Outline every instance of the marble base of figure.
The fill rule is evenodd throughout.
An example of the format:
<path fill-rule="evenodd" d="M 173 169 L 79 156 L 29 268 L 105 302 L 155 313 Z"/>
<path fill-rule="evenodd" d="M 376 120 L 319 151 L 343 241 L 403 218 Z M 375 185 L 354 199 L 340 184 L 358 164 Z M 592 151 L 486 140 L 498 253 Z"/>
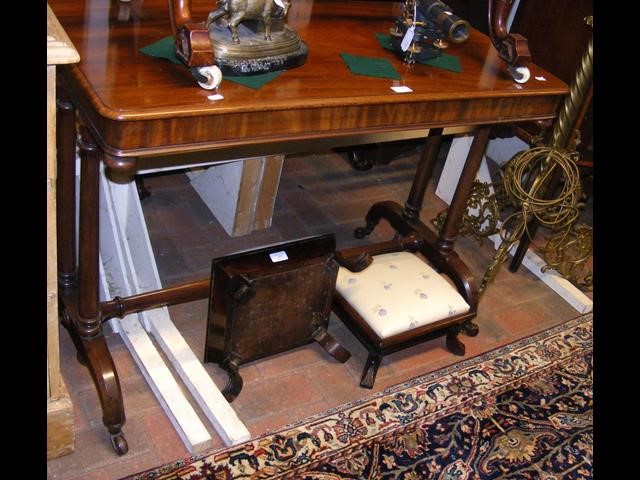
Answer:
<path fill-rule="evenodd" d="M 213 45 L 216 65 L 220 68 L 223 74 L 235 76 L 258 74 L 297 67 L 305 63 L 308 52 L 308 48 L 295 31 L 290 28 L 281 20 L 274 18 L 272 22 L 271 40 L 264 39 L 264 28 L 261 21 L 247 21 L 238 25 L 239 42 L 233 42 L 231 32 L 223 19 L 219 20 L 210 26 L 210 37 Z"/>

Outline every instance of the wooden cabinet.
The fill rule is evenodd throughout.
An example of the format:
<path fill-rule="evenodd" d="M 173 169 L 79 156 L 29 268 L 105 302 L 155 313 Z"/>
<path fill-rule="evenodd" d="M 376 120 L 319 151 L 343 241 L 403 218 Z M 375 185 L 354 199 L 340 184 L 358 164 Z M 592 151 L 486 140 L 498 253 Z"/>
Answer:
<path fill-rule="evenodd" d="M 77 63 L 80 57 L 47 4 L 47 173 L 46 177 L 47 203 L 47 458 L 50 459 L 74 452 L 75 440 L 73 417 L 73 407 L 60 371 L 58 302 L 57 281 L 56 202 L 56 131 L 55 127 L 56 109 L 56 64 Z"/>

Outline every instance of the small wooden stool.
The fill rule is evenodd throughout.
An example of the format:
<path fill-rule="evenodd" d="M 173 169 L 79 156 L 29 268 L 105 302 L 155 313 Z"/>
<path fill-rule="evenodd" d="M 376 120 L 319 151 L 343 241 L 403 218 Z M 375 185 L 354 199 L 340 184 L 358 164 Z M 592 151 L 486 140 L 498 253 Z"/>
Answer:
<path fill-rule="evenodd" d="M 344 364 L 351 354 L 333 338 L 327 331 L 338 266 L 334 260 L 335 238 L 333 234 L 325 234 L 245 251 L 217 258 L 212 261 L 212 276 L 205 348 L 204 362 L 214 362 L 227 372 L 229 380 L 222 392 L 228 402 L 234 401 L 242 389 L 243 382 L 239 369 L 240 365 L 316 341 L 331 357 Z"/>
<path fill-rule="evenodd" d="M 475 301 L 464 298 L 469 294 L 463 289 L 458 289 L 414 252 L 420 251 L 425 241 L 413 235 L 370 246 L 345 250 L 336 254 L 336 260 L 342 265 L 338 273 L 333 308 L 336 313 L 363 344 L 369 352 L 360 383 L 361 387 L 372 388 L 378 368 L 383 356 L 433 338 L 445 335 L 447 348 L 456 355 L 465 355 L 465 346 L 458 338 L 458 334 L 464 327 L 468 334 L 475 335 L 479 329 L 469 321 L 476 315 Z"/>

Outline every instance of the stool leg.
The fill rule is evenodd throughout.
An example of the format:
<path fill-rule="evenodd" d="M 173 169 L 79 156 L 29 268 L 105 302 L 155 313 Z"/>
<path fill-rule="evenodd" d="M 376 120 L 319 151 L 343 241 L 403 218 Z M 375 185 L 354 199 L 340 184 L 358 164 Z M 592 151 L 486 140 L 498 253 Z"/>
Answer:
<path fill-rule="evenodd" d="M 240 359 L 233 355 L 225 360 L 219 366 L 226 371 L 228 375 L 228 383 L 221 392 L 228 402 L 232 402 L 239 394 L 243 387 L 243 380 L 239 373 L 239 367 Z"/>
<path fill-rule="evenodd" d="M 472 321 L 472 319 L 470 319 L 466 321 L 460 326 L 461 331 L 462 331 L 469 336 L 473 337 L 478 335 L 479 331 L 479 328 L 477 324 Z"/>
<path fill-rule="evenodd" d="M 459 329 L 458 326 L 448 329 L 446 336 L 446 343 L 447 349 L 456 355 L 463 356 L 465 353 L 465 346 L 458 338 Z"/>
<path fill-rule="evenodd" d="M 382 359 L 382 356 L 374 352 L 370 352 L 367 359 L 360 382 L 360 387 L 365 388 L 372 389 L 380 363 Z"/>

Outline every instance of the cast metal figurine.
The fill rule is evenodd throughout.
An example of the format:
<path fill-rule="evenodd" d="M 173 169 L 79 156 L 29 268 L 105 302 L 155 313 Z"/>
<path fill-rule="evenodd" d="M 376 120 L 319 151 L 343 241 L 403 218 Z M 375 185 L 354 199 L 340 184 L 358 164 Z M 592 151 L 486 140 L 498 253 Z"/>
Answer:
<path fill-rule="evenodd" d="M 219 0 L 216 9 L 209 13 L 205 26 L 208 30 L 217 65 L 225 75 L 251 75 L 301 66 L 305 61 L 308 51 L 306 44 L 302 41 L 297 33 L 286 24 L 286 16 L 292 3 L 287 0 Z"/>
<path fill-rule="evenodd" d="M 272 40 L 271 34 L 272 16 L 282 18 L 286 17 L 288 10 L 290 6 L 290 2 L 281 0 L 220 0 L 218 3 L 218 8 L 210 13 L 205 23 L 207 29 L 217 19 L 224 16 L 228 17 L 227 25 L 231 31 L 232 39 L 235 43 L 239 43 L 238 26 L 243 20 L 262 20 L 265 40 Z"/>
<path fill-rule="evenodd" d="M 169 0 L 169 10 L 171 23 L 175 39 L 176 55 L 190 70 L 199 85 L 206 89 L 216 89 L 220 83 L 223 74 L 237 76 L 258 74 L 300 66 L 306 61 L 308 49 L 297 33 L 286 24 L 286 17 L 291 5 L 290 0 L 219 0 L 215 8 L 204 21 L 196 22 L 191 17 L 191 0 Z"/>

